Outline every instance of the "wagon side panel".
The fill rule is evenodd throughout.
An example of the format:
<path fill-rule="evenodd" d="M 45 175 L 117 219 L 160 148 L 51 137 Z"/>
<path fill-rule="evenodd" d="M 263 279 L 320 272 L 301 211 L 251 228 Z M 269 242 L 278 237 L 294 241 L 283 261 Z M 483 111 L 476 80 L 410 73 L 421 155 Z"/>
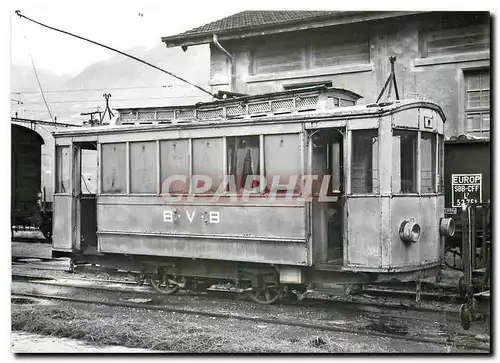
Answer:
<path fill-rule="evenodd" d="M 348 198 L 348 254 L 347 258 L 349 266 L 368 267 L 381 267 L 380 223 L 381 219 L 380 198 L 372 197 L 370 198 Z"/>
<path fill-rule="evenodd" d="M 305 205 L 283 206 L 274 206 L 254 204 L 246 205 L 220 205 L 203 202 L 173 205 L 165 204 L 161 198 L 140 198 L 130 199 L 111 197 L 101 197 L 98 203 L 99 251 L 106 253 L 121 253 L 178 257 L 217 259 L 295 265 L 307 265 L 307 245 L 305 235 Z"/>

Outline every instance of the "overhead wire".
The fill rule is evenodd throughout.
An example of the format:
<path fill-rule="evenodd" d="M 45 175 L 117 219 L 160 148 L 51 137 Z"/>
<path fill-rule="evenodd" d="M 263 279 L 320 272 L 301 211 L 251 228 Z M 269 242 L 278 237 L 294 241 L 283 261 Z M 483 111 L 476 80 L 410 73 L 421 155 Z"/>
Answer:
<path fill-rule="evenodd" d="M 34 20 L 22 14 L 21 14 L 20 10 L 16 10 L 15 12 L 19 17 L 24 18 L 34 23 L 49 29 L 69 35 L 77 38 L 105 48 L 112 51 L 116 52 L 130 58 L 158 70 L 184 82 L 208 94 L 212 97 L 217 98 L 214 94 L 195 84 L 190 82 L 179 76 L 178 76 L 171 72 L 163 69 L 146 61 L 116 49 L 84 37 L 79 36 L 75 34 L 59 29 L 55 28 Z"/>
<path fill-rule="evenodd" d="M 124 90 L 137 89 L 146 89 L 163 88 L 186 87 L 190 87 L 190 85 L 174 84 L 165 84 L 167 85 L 147 86 L 141 86 L 119 87 L 97 88 L 75 89 L 51 90 L 44 90 L 45 93 L 64 93 L 77 92 L 100 91 Z M 11 91 L 11 94 L 25 94 L 38 93 L 38 91 L 33 91 L 29 90 L 27 91 Z"/>
<path fill-rule="evenodd" d="M 38 75 L 33 57 L 30 48 L 28 40 L 26 35 L 23 31 L 23 35 L 25 39 L 28 51 L 33 69 L 39 88 L 42 97 L 52 122 L 55 122 L 51 111 L 46 100 L 44 92 L 39 78 Z"/>
<path fill-rule="evenodd" d="M 192 95 L 190 96 L 175 96 L 157 97 L 153 97 L 131 98 L 122 98 L 114 99 L 114 101 L 124 101 L 145 100 L 153 100 L 168 99 L 191 98 L 199 98 L 203 96 L 196 96 Z M 103 100 L 76 100 L 72 101 L 70 100 L 67 100 L 63 101 L 50 101 L 51 104 L 55 104 L 76 103 L 80 103 L 99 102 Z M 32 105 L 43 104 L 42 102 L 24 102 L 25 105 Z"/>

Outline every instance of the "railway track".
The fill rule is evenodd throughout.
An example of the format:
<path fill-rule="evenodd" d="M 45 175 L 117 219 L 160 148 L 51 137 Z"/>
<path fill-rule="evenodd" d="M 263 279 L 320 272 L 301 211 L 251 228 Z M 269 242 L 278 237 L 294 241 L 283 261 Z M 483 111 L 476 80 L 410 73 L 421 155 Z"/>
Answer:
<path fill-rule="evenodd" d="M 417 312 L 427 312 L 448 314 L 452 319 L 456 314 L 458 307 L 450 304 L 442 306 L 438 309 L 436 306 L 419 304 L 417 305 L 392 301 L 380 301 L 364 296 L 353 296 L 349 297 L 339 296 L 332 296 L 313 294 L 301 301 L 289 296 L 279 300 L 279 304 L 308 308 L 315 308 L 334 309 L 346 303 L 353 305 L 386 309 L 401 310 L 407 310 Z M 35 279 L 30 282 L 34 284 L 67 287 L 75 286 L 89 290 L 98 290 L 121 293 L 131 292 L 134 293 L 139 293 L 153 297 L 160 297 L 165 296 L 155 292 L 149 285 L 137 286 L 136 282 L 119 280 L 109 280 L 90 278 L 80 279 L 70 278 L 54 279 L 47 276 L 43 276 L 27 274 L 12 274 L 15 279 Z M 219 299 L 224 299 L 230 301 L 236 300 L 252 301 L 243 295 L 220 289 L 206 289 L 204 290 L 181 290 L 179 295 L 203 298 L 208 298 L 213 297 Z"/>
<path fill-rule="evenodd" d="M 61 282 L 45 280 L 21 280 L 15 279 L 12 284 L 12 298 L 33 298 L 90 304 L 157 310 L 227 319 L 234 319 L 281 325 L 285 325 L 325 331 L 351 333 L 405 340 L 456 347 L 481 351 L 489 351 L 489 345 L 477 341 L 471 333 L 458 333 L 444 328 L 453 318 L 444 313 L 439 317 L 429 317 L 403 316 L 399 310 L 396 314 L 388 309 L 384 311 L 352 311 L 338 313 L 339 306 L 331 305 L 328 310 L 321 306 L 300 306 L 298 311 L 294 305 L 264 306 L 258 305 L 259 310 L 255 311 L 256 304 L 226 299 L 213 301 L 214 295 L 185 294 L 180 296 L 161 296 L 150 291 L 145 287 L 139 289 L 128 284 L 115 283 L 101 286 L 94 281 L 85 280 L 80 284 L 77 280 Z M 301 311 L 306 312 L 307 318 L 297 318 Z M 453 324 L 459 329 L 458 321 Z M 254 310 L 248 312 L 249 305 Z M 135 302 L 142 298 L 142 302 Z M 241 314 L 240 310 L 247 310 Z M 268 315 L 263 318 L 262 313 Z M 271 311 L 272 317 L 268 316 Z"/>
<path fill-rule="evenodd" d="M 402 309 L 410 309 L 415 311 L 428 312 L 444 311 L 455 314 L 459 306 L 449 306 L 445 305 L 437 306 L 431 303 L 425 301 L 451 302 L 461 302 L 461 297 L 457 294 L 452 294 L 444 295 L 432 292 L 421 292 L 422 302 L 415 302 L 415 292 L 406 290 L 391 290 L 383 289 L 371 288 L 363 290 L 361 294 L 349 296 L 335 295 L 335 296 L 320 292 L 314 292 L 310 294 L 301 302 L 297 302 L 292 299 L 281 300 L 281 303 L 324 307 L 330 304 L 342 304 L 347 303 L 362 306 L 370 306 L 383 308 Z M 43 270 L 60 271 L 64 279 L 75 280 L 75 274 L 69 273 L 69 265 L 65 266 L 64 264 L 50 265 L 39 263 L 33 264 L 13 263 L 12 275 L 18 277 L 36 277 L 43 278 L 50 277 L 51 273 L 48 275 L 37 271 Z M 108 276 L 111 278 L 107 280 L 90 277 L 86 274 L 85 281 L 94 282 L 96 286 L 102 286 L 102 284 L 119 283 L 133 285 L 137 284 L 133 281 L 127 280 L 128 274 L 123 272 L 121 273 L 114 273 Z M 212 293 L 229 299 L 234 299 L 235 293 L 222 290 L 213 290 Z M 93 274 L 103 270 L 98 267 L 92 267 L 88 270 Z M 192 295 L 197 295 L 204 294 L 206 290 L 202 292 L 189 290 Z M 149 294 L 154 294 L 149 288 L 144 288 L 143 291 Z M 33 272 L 29 271 L 31 268 Z"/>

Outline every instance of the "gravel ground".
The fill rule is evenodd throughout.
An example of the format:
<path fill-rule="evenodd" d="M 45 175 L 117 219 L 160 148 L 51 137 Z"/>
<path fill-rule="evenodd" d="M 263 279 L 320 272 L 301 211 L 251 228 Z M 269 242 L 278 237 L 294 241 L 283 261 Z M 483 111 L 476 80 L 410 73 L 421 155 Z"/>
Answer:
<path fill-rule="evenodd" d="M 465 352 L 455 347 L 431 344 L 351 333 L 332 332 L 280 325 L 258 323 L 233 319 L 224 319 L 179 313 L 63 302 L 55 303 L 41 305 L 17 304 L 12 305 L 12 330 L 79 339 L 98 346 L 121 345 L 125 347 L 189 353 L 233 352 L 240 353 L 415 353 L 428 352 L 432 353 Z"/>
<path fill-rule="evenodd" d="M 12 304 L 13 329 L 62 337 L 74 338 L 100 345 L 122 345 L 127 347 L 192 353 L 205 352 L 286 352 L 311 353 L 416 352 L 429 352 L 440 353 L 465 351 L 454 346 L 435 345 L 361 334 L 332 332 L 270 324 L 260 324 L 256 322 L 191 315 L 172 312 L 78 304 L 79 303 L 49 303 L 34 305 Z M 216 300 L 212 298 L 181 293 L 167 298 L 169 304 L 211 311 L 233 311 L 252 315 L 257 314 L 272 317 L 285 317 L 329 321 L 343 319 L 342 312 L 318 309 L 281 306 L 261 306 L 243 301 Z M 117 276 L 98 269 L 86 268 L 74 274 L 58 270 L 29 269 L 25 266 L 12 266 L 12 273 L 19 272 L 33 276 L 57 278 L 102 279 L 112 281 L 133 280 L 123 275 Z M 433 317 L 425 313 L 426 320 L 416 326 L 409 320 L 404 323 L 420 331 L 446 329 L 448 318 L 443 315 Z M 355 308 L 357 316 L 345 319 L 346 324 L 365 324 L 364 320 L 355 320 L 361 313 L 370 319 L 379 315 L 381 311 L 375 307 Z M 414 314 L 411 310 L 401 310 L 396 313 L 407 319 L 411 319 Z"/>

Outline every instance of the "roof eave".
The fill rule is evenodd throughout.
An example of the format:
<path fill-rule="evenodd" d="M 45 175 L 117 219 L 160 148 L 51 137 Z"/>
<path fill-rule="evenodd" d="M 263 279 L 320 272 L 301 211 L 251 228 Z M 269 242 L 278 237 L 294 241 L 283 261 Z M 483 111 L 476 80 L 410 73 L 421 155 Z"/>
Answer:
<path fill-rule="evenodd" d="M 281 24 L 273 24 L 260 27 L 246 28 L 220 32 L 210 32 L 162 37 L 161 40 L 165 43 L 167 47 L 190 46 L 211 43 L 213 39 L 213 33 L 217 34 L 219 40 L 228 40 L 253 37 L 274 34 L 312 29 L 354 23 L 386 19 L 425 13 L 428 11 L 415 11 L 411 12 L 403 11 L 388 11 L 384 12 L 376 11 L 363 11 L 361 12 L 342 12 L 336 15 L 332 15 L 325 19 L 318 20 L 318 18 L 314 18 L 310 20 L 304 20 L 293 23 Z"/>

